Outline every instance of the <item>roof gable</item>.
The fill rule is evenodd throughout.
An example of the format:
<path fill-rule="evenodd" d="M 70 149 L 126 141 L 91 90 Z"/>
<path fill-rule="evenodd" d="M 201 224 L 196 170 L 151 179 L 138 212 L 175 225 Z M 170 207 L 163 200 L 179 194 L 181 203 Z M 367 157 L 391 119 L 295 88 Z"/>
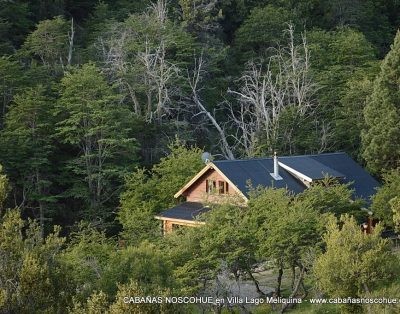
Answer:
<path fill-rule="evenodd" d="M 180 190 L 174 195 L 175 199 L 179 197 L 189 188 L 205 174 L 208 170 L 212 169 L 218 172 L 225 180 L 238 194 L 240 196 L 247 202 L 247 198 L 242 191 L 237 185 L 232 182 L 230 178 L 225 175 L 220 169 L 218 169 L 213 162 L 210 162 L 195 176 Z"/>

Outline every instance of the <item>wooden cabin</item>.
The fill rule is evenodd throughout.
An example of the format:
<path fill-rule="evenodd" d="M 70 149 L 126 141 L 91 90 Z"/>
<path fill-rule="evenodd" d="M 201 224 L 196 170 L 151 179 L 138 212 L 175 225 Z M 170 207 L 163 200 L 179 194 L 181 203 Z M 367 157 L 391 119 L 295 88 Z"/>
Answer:
<path fill-rule="evenodd" d="M 240 160 L 223 160 L 210 162 L 180 190 L 175 194 L 175 198 L 184 198 L 185 202 L 162 212 L 154 217 L 162 221 L 164 235 L 182 226 L 197 226 L 205 223 L 197 218 L 211 209 L 203 204 L 210 203 L 228 202 L 232 199 L 239 200 L 245 205 L 248 201 L 249 183 L 254 187 L 258 186 L 280 188 L 285 188 L 295 194 L 300 193 L 317 182 L 327 177 L 334 178 L 343 183 L 351 183 L 354 198 L 363 198 L 369 203 L 379 184 L 371 175 L 345 153 L 330 153 L 314 155 L 288 156 L 277 157 Z"/>

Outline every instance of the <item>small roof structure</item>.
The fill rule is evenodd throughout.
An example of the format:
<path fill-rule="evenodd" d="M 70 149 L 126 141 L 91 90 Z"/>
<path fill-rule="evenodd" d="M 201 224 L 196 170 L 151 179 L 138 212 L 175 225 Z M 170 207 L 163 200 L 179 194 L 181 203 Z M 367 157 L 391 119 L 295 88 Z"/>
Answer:
<path fill-rule="evenodd" d="M 189 221 L 196 221 L 201 214 L 205 213 L 211 209 L 201 203 L 195 202 L 185 202 L 162 212 L 155 218 L 160 219 L 166 218 Z"/>

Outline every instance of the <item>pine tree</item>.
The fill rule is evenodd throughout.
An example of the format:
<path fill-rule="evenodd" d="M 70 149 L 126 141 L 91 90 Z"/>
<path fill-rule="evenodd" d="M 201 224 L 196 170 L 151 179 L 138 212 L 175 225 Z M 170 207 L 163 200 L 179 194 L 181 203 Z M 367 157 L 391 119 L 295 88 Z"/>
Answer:
<path fill-rule="evenodd" d="M 396 168 L 400 165 L 400 144 L 399 140 L 400 136 L 400 38 L 400 32 L 398 32 L 391 50 L 385 58 L 381 66 L 381 71 L 375 81 L 372 94 L 367 100 L 367 104 L 364 111 L 365 124 L 365 128 L 362 135 L 363 155 L 371 172 L 379 174 L 384 170 Z"/>

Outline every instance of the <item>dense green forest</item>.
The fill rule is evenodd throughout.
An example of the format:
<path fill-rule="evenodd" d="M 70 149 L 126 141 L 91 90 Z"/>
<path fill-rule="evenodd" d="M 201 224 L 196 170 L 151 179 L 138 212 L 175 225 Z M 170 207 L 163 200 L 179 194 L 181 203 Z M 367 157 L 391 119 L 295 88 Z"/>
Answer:
<path fill-rule="evenodd" d="M 231 0 L 77 1 L 63 0 L 47 1 L 0 0 L 0 313 L 188 313 L 201 311 L 234 311 L 229 306 L 209 305 L 204 307 L 170 304 L 127 304 L 120 301 L 125 296 L 167 296 L 200 295 L 211 282 L 215 296 L 229 295 L 229 289 L 218 285 L 221 276 L 252 281 L 261 296 L 265 296 L 254 275 L 254 267 L 266 262 L 276 275 L 275 296 L 397 297 L 400 292 L 397 254 L 389 242 L 379 235 L 384 230 L 397 230 L 400 224 L 400 2 L 396 0 Z M 233 159 L 271 156 L 274 151 L 284 155 L 345 151 L 362 165 L 382 183 L 371 205 L 374 217 L 382 222 L 368 238 L 359 231 L 359 224 L 366 216 L 362 200 L 353 202 L 349 186 L 326 182 L 294 197 L 284 190 L 254 188 L 249 206 L 221 205 L 208 217 L 205 227 L 184 230 L 162 238 L 159 223 L 152 216 L 178 202 L 172 196 L 203 167 L 200 155 L 207 150 L 217 159 Z M 383 306 L 343 305 L 308 308 L 304 313 L 366 312 L 381 313 Z M 254 313 L 301 311 L 301 307 L 279 306 L 253 308 Z M 384 310 L 396 313 L 400 310 L 393 306 Z M 248 308 L 236 307 L 236 311 L 250 312 Z M 282 277 L 291 282 L 285 286 Z"/>

